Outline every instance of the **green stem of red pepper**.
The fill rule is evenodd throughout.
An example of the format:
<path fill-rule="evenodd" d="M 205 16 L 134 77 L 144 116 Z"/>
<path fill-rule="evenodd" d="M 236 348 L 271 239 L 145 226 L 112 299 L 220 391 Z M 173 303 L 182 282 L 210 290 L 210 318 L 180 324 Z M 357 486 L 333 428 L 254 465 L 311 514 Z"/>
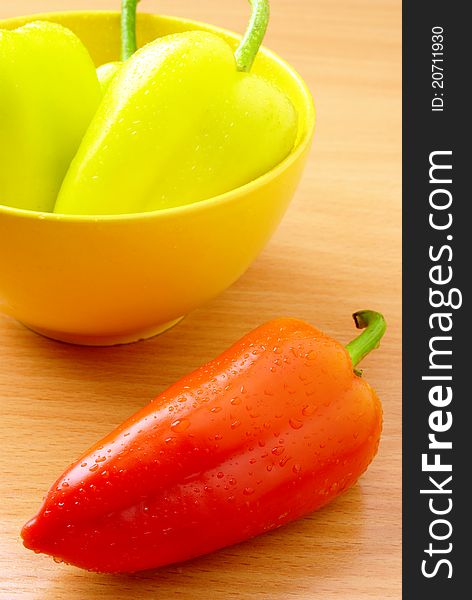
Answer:
<path fill-rule="evenodd" d="M 238 70 L 244 72 L 248 72 L 251 68 L 264 38 L 268 25 L 270 14 L 269 0 L 249 0 L 252 10 L 250 21 L 242 40 L 235 53 L 236 62 Z"/>
<path fill-rule="evenodd" d="M 137 5 L 140 0 L 122 0 L 121 7 L 121 60 L 125 61 L 135 53 L 137 48 L 136 25 L 136 19 Z"/>
<path fill-rule="evenodd" d="M 353 318 L 358 329 L 365 329 L 362 333 L 348 344 L 346 348 L 350 355 L 354 367 L 368 354 L 374 349 L 378 348 L 380 341 L 386 330 L 386 323 L 383 315 L 377 312 L 369 310 L 365 310 L 354 313 Z"/>

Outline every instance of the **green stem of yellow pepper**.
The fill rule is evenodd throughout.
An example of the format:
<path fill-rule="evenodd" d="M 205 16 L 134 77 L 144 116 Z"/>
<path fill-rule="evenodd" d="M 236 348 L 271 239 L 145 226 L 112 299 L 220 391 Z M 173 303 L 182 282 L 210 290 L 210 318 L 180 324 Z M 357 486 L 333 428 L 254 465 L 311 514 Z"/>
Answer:
<path fill-rule="evenodd" d="M 242 40 L 235 53 L 237 67 L 239 71 L 249 72 L 252 66 L 265 35 L 269 20 L 270 15 L 269 0 L 249 0 L 252 10 L 250 21 Z"/>
<path fill-rule="evenodd" d="M 238 47 L 235 52 L 236 63 L 238 71 L 249 72 L 252 66 L 265 35 L 269 21 L 270 13 L 269 0 L 249 0 L 252 9 L 250 21 L 247 29 Z M 133 55 L 137 48 L 136 33 L 136 15 L 138 0 L 122 0 L 121 28 L 122 44 L 121 60 L 125 61 Z"/>
<path fill-rule="evenodd" d="M 140 0 L 122 0 L 121 7 L 121 60 L 125 61 L 135 53 L 137 48 L 136 25 L 136 17 L 137 5 Z"/>

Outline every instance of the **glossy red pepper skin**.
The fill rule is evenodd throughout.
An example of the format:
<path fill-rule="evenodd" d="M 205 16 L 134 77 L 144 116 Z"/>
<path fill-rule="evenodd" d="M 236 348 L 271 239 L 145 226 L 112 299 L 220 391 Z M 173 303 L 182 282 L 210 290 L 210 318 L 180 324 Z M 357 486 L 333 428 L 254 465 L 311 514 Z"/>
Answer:
<path fill-rule="evenodd" d="M 305 322 L 293 319 L 276 319 L 254 330 L 218 357 L 176 383 L 80 457 L 51 488 L 38 514 L 21 531 L 25 546 L 87 569 L 103 572 L 133 572 L 182 561 L 249 538 L 282 525 L 323 506 L 355 483 L 376 454 L 381 431 L 382 411 L 377 396 L 366 381 L 354 373 L 351 358 L 343 346 Z"/>

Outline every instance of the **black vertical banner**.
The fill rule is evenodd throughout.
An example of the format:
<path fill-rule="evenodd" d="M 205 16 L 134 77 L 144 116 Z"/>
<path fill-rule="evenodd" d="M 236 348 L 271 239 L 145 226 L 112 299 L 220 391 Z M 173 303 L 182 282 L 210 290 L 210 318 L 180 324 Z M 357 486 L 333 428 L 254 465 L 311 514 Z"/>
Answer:
<path fill-rule="evenodd" d="M 471 180 L 472 174 L 471 153 L 472 117 L 469 97 L 472 29 L 466 15 L 467 3 L 440 1 L 417 2 L 413 1 L 403 3 L 403 396 L 403 596 L 405 600 L 462 598 L 468 595 L 470 517 L 471 491 L 467 481 L 471 478 L 472 432 L 469 416 L 472 399 L 472 361 L 464 343 L 472 336 L 471 315 L 467 315 L 469 280 L 472 274 L 472 221 L 469 216 L 472 206 Z"/>

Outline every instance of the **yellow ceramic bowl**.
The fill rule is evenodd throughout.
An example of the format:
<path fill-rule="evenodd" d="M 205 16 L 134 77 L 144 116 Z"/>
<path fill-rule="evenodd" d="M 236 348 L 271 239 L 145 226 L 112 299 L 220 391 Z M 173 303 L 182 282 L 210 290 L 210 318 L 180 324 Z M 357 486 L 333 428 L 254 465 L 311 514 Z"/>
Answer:
<path fill-rule="evenodd" d="M 270 51 L 263 49 L 256 60 L 253 71 L 272 81 L 290 97 L 297 109 L 300 120 L 299 138 L 293 152 L 284 162 L 262 177 L 229 193 L 187 206 L 134 215 L 91 217 L 58 215 L 34 212 L 0 206 L 0 308 L 32 329 L 49 337 L 78 344 L 105 345 L 135 341 L 163 331 L 187 313 L 221 292 L 241 276 L 265 245 L 281 219 L 293 195 L 300 178 L 314 129 L 314 110 L 311 96 L 303 81 L 293 69 Z M 117 59 L 119 52 L 119 14 L 107 12 L 71 12 L 45 14 L 0 21 L 0 27 L 12 29 L 32 20 L 43 19 L 61 23 L 73 30 L 85 43 L 97 65 Z M 238 36 L 206 24 L 169 17 L 141 14 L 138 21 L 138 37 L 141 45 L 157 37 L 171 33 L 200 29 L 215 32 L 236 47 Z"/>

